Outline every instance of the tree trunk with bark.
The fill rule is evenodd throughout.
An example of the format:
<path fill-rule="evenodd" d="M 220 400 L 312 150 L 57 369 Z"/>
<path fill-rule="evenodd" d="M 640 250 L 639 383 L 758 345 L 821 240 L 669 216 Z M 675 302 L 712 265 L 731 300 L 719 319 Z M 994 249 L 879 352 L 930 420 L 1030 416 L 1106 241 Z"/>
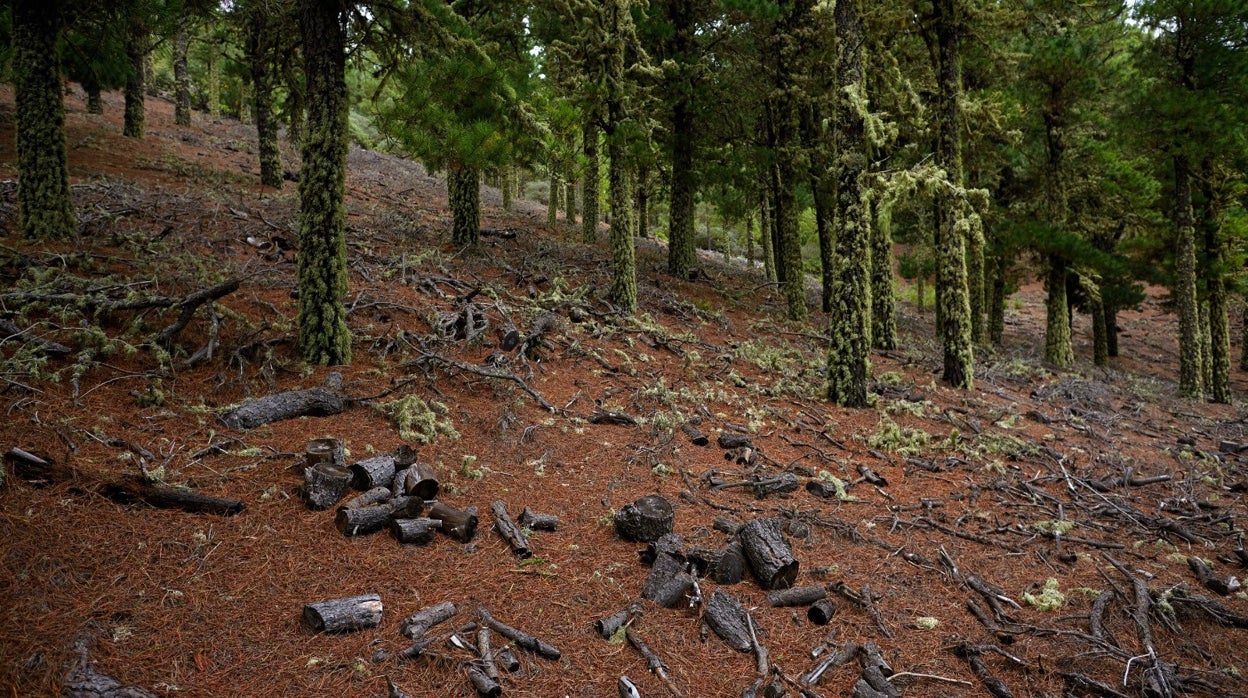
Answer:
<path fill-rule="evenodd" d="M 693 149 L 694 117 L 688 96 L 683 94 L 672 107 L 671 135 L 672 155 L 670 184 L 668 272 L 682 280 L 696 264 L 695 223 L 695 198 L 696 184 L 693 166 L 694 153 Z M 682 54 L 689 49 L 692 28 L 678 24 L 675 29 L 676 50 Z M 673 4 L 687 13 L 676 15 L 687 18 L 688 2 L 678 2 Z"/>
<path fill-rule="evenodd" d="M 585 171 L 582 183 L 582 241 L 592 244 L 596 241 L 599 215 L 599 189 L 601 182 L 599 147 L 599 131 L 591 117 L 583 127 L 583 139 L 582 148 L 585 159 Z"/>
<path fill-rule="evenodd" d="M 18 186 L 18 226 L 25 237 L 36 239 L 57 239 L 71 237 L 76 231 L 67 167 L 64 105 L 57 46 L 62 21 L 60 0 L 15 0 L 12 9 L 13 74 L 15 84 Z"/>
<path fill-rule="evenodd" d="M 189 12 L 185 7 L 179 17 L 173 45 L 173 64 L 175 83 L 175 124 L 181 126 L 191 126 L 191 119 L 190 80 L 188 66 L 188 57 L 190 33 L 190 17 Z"/>
<path fill-rule="evenodd" d="M 453 217 L 452 228 L 452 242 L 460 246 L 472 246 L 478 243 L 480 232 L 480 198 L 479 169 L 460 165 L 449 167 L 447 175 L 448 196 Z"/>
<path fill-rule="evenodd" d="M 761 255 L 763 259 L 766 280 L 770 282 L 777 282 L 777 274 L 775 266 L 772 241 L 773 241 L 771 207 L 766 185 L 760 188 L 760 231 Z"/>
<path fill-rule="evenodd" d="M 86 94 L 86 108 L 88 113 L 93 114 L 104 114 L 101 93 L 101 86 L 97 81 L 91 80 L 83 82 L 83 88 Z"/>
<path fill-rule="evenodd" d="M 1068 368 L 1074 361 L 1070 320 L 1070 311 L 1067 293 L 1067 260 L 1057 255 L 1049 255 L 1049 270 L 1046 283 L 1047 296 L 1046 301 L 1045 361 L 1059 368 Z"/>
<path fill-rule="evenodd" d="M 998 346 L 1002 344 L 1004 331 L 1004 316 L 1008 267 L 1008 259 L 1003 255 L 999 254 L 993 257 L 993 272 L 991 278 L 991 289 L 988 313 L 988 339 L 991 344 Z"/>
<path fill-rule="evenodd" d="M 148 37 L 145 31 L 136 26 L 130 28 L 126 36 L 125 48 L 130 67 L 124 90 L 125 101 L 123 135 L 127 137 L 143 138 L 145 130 L 145 90 L 147 45 Z"/>
<path fill-rule="evenodd" d="M 1192 202 L 1191 166 L 1186 156 L 1176 155 L 1174 159 L 1175 193 L 1173 218 L 1176 234 L 1176 286 L 1174 290 L 1176 307 L 1179 317 L 1179 361 L 1180 365 L 1179 390 L 1184 397 L 1195 399 L 1200 397 L 1203 391 L 1200 340 L 1199 314 L 1197 294 L 1197 264 Z"/>
<path fill-rule="evenodd" d="M 281 156 L 278 144 L 278 132 L 279 124 L 273 109 L 273 66 L 275 62 L 275 35 L 268 13 L 254 8 L 250 14 L 248 23 L 247 50 L 252 81 L 254 86 L 253 109 L 258 137 L 258 144 L 261 184 L 280 189 L 283 183 Z"/>
<path fill-rule="evenodd" d="M 207 105 L 210 118 L 215 121 L 220 118 L 220 56 L 213 46 L 208 52 L 207 79 L 208 83 L 207 90 Z"/>
<path fill-rule="evenodd" d="M 298 270 L 299 308 L 299 349 L 304 359 L 310 363 L 347 364 L 351 359 L 351 338 L 343 302 L 347 289 L 344 194 L 346 157 L 348 148 L 347 99 L 345 79 L 345 34 L 343 6 L 339 0 L 300 0 L 300 16 L 307 85 L 307 132 L 304 140 L 299 191 L 300 196 Z"/>
<path fill-rule="evenodd" d="M 875 213 L 875 225 L 871 231 L 871 262 L 872 266 L 871 281 L 872 339 L 874 348 L 884 350 L 894 350 L 897 346 L 896 299 L 894 289 L 893 261 L 892 218 L 891 208 L 878 207 Z"/>

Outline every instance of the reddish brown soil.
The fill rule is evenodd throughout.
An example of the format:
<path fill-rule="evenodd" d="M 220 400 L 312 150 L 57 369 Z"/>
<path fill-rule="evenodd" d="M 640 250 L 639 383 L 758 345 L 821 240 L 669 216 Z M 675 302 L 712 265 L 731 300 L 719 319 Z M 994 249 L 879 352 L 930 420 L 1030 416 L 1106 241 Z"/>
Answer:
<path fill-rule="evenodd" d="M 84 235 L 71 243 L 31 244 L 16 235 L 11 90 L 0 90 L 3 283 L 11 286 L 28 265 L 151 281 L 139 291 L 178 296 L 225 277 L 242 277 L 243 287 L 223 300 L 218 351 L 212 361 L 190 369 L 162 369 L 148 346 L 110 356 L 75 382 L 65 369 L 59 383 L 6 373 L 0 448 L 38 449 L 94 478 L 136 474 L 143 449 L 167 482 L 246 501 L 247 512 L 229 519 L 113 503 L 80 482 L 41 488 L 8 477 L 0 493 L 0 687 L 15 697 L 58 694 L 77 638 L 87 634 L 100 670 L 163 695 L 384 695 L 387 675 L 412 696 L 469 696 L 456 651 L 439 644 L 440 659 L 372 661 L 375 651 L 398 652 L 400 619 L 429 604 L 453 600 L 464 623 L 478 604 L 563 650 L 557 663 L 522 653 L 523 672 L 504 681 L 507 696 L 614 696 L 617 677 L 627 673 L 649 697 L 667 692 L 633 648 L 599 639 L 589 625 L 637 599 L 648 571 L 607 522 L 614 509 L 656 491 L 676 503 L 676 531 L 695 544 L 720 545 L 714 517 L 783 516 L 811 532 L 791 539 L 804 584 L 841 582 L 876 594 L 881 624 L 848 602 L 828 627 L 811 626 L 800 609 L 771 609 L 752 580 L 727 588 L 754 611 L 773 662 L 794 678 L 814 664 L 807 652 L 821 642 L 877 642 L 896 671 L 930 675 L 897 677 L 905 696 L 987 695 L 984 685 L 952 648 L 998 642 L 967 610 L 967 599 L 985 602 L 938 562 L 943 549 L 964 575 L 977 574 L 1019 603 L 1006 657 L 985 653 L 986 667 L 1018 695 L 1061 695 L 1065 672 L 1077 672 L 1139 696 L 1145 654 L 1128 611 L 1135 606 L 1131 582 L 1108 562 L 1107 553 L 1158 594 L 1180 585 L 1205 594 L 1184 560 L 1200 555 L 1221 575 L 1236 575 L 1244 456 L 1218 453 L 1220 440 L 1246 441 L 1242 409 L 1176 399 L 1174 324 L 1153 294 L 1139 311 L 1123 313 L 1122 355 L 1107 370 L 1090 366 L 1086 324 L 1078 324 L 1080 364 L 1068 373 L 1041 366 L 1043 291 L 1028 285 L 1009 314 L 1006 347 L 977 356 L 977 389 L 962 392 L 941 386 L 930 317 L 901 306 L 902 349 L 873 355 L 880 399 L 875 409 L 843 410 L 820 400 L 823 315 L 802 326 L 778 321 L 782 299 L 754 273 L 706 260 L 710 281 L 687 283 L 668 278 L 660 249 L 639 245 L 642 320 L 612 319 L 600 298 L 609 278 L 604 244 L 583 245 L 573 225 L 544 226 L 544 207 L 528 201 L 505 213 L 494 190 L 485 192 L 483 225 L 514 230 L 516 238 L 486 237 L 476 253 L 450 249 L 443 187 L 415 164 L 353 148 L 349 165 L 349 244 L 355 363 L 341 370 L 351 396 L 370 396 L 392 388 L 446 403 L 460 436 L 420 448 L 420 458 L 439 467 L 452 505 L 481 507 L 482 530 L 470 546 L 442 537 L 429 547 L 402 547 L 386 534 L 348 539 L 337 532 L 330 512 L 309 512 L 298 497 L 299 455 L 309 438 L 337 436 L 357 459 L 401 443 L 393 424 L 360 404 L 335 417 L 295 419 L 236 434 L 215 421 L 223 407 L 272 392 L 321 385 L 331 368 L 303 366 L 292 353 L 293 253 L 266 256 L 245 239 L 291 238 L 298 203 L 292 182 L 279 192 L 257 186 L 251 129 L 230 120 L 175 128 L 169 103 L 149 99 L 147 139 L 120 137 L 121 98 L 108 94 L 105 117 L 86 115 L 78 94 L 69 97 L 68 150 Z M 647 606 L 633 626 L 669 666 L 673 684 L 687 696 L 736 696 L 754 680 L 754 660 L 699 632 L 697 614 Z M 806 478 L 822 470 L 852 482 L 863 464 L 888 479 L 888 486 L 852 483 L 853 502 L 820 501 L 804 491 L 758 500 L 743 488 L 712 491 L 702 477 L 714 468 L 729 480 L 743 477 L 716 446 L 694 447 L 672 423 L 701 414 L 704 432 L 749 431 L 765 456 L 764 473 L 787 467 Z M 1190 695 L 1248 694 L 1245 632 L 1184 612 L 1168 628 L 1156 612 L 1150 621 L 1160 659 L 1177 667 Z M 505 311 L 521 330 L 546 310 L 563 311 L 554 290 L 580 298 L 591 322 L 561 321 L 540 361 L 512 360 L 508 367 L 564 414 L 547 414 L 515 383 L 412 364 L 416 342 L 456 360 L 479 365 L 495 349 Z M 380 593 L 386 612 L 379 628 L 339 636 L 311 635 L 298 625 L 304 602 L 367 593 Z M 534 558 L 520 564 L 490 528 L 489 505 L 496 499 L 560 516 L 559 532 L 533 534 Z M 472 287 L 489 288 L 489 332 L 473 345 L 433 339 L 430 322 Z M 869 443 L 884 416 L 932 435 L 928 444 L 907 457 Z M 1088 641 L 1091 601 L 1106 588 L 1119 590 L 1105 616 L 1107 650 Z M 1172 474 L 1169 482 L 1095 492 L 1085 480 L 1118 476 L 1129 466 L 1138 477 Z M 1078 557 L 1066 563 L 1034 524 L 1061 519 L 1076 522 L 1064 546 Z M 1063 608 L 1043 612 L 1021 601 L 1052 577 L 1067 596 Z M 850 695 L 857 665 L 831 670 L 815 690 L 825 696 Z M 637 427 L 586 424 L 583 418 L 597 408 L 626 412 L 644 421 Z M 207 341 L 209 324 L 204 309 L 177 341 L 187 354 Z M 134 337 L 134 314 L 99 318 L 108 335 Z M 39 333 L 69 343 L 74 333 L 35 313 Z M 150 335 L 173 319 L 152 311 L 136 326 Z M 461 471 L 465 454 L 485 470 L 478 480 Z M 1248 600 L 1232 595 L 1221 602 L 1248 615 Z M 1154 524 L 1180 523 L 1192 543 Z M 157 389 L 164 404 L 143 407 L 140 397 Z M 1248 390 L 1243 372 L 1235 372 L 1237 396 Z M 935 628 L 919 629 L 918 617 L 937 618 Z M 1114 514 L 1129 506 L 1147 519 Z"/>

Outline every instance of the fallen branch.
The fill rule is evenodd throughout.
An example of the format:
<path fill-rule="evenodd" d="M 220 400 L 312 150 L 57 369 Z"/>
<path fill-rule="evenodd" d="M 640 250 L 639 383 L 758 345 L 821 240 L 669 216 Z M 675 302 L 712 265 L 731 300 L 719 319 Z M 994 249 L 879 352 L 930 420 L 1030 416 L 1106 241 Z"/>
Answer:
<path fill-rule="evenodd" d="M 648 669 L 657 676 L 673 696 L 677 698 L 682 698 L 682 694 L 673 684 L 668 672 L 668 668 L 658 655 L 637 635 L 631 626 L 627 626 L 625 630 L 626 638 L 631 645 L 638 650 L 647 661 Z"/>
<path fill-rule="evenodd" d="M 560 660 L 561 652 L 556 648 L 533 636 L 498 621 L 491 616 L 486 608 L 479 606 L 477 610 L 479 616 L 483 622 L 496 632 L 506 637 L 520 647 L 547 659 L 554 660 Z"/>
<path fill-rule="evenodd" d="M 161 331 L 156 338 L 156 342 L 164 346 L 168 345 L 190 322 L 198 308 L 205 303 L 212 302 L 237 290 L 242 282 L 238 279 L 233 279 L 217 285 L 188 294 L 176 305 L 181 308 L 181 312 L 177 320 Z"/>
<path fill-rule="evenodd" d="M 472 374 L 490 378 L 514 381 L 545 409 L 552 413 L 561 413 L 562 411 L 550 403 L 521 378 L 509 372 L 484 368 L 465 363 L 439 355 L 415 349 L 421 355 L 419 359 L 404 365 L 404 367 L 430 361 L 439 363 Z"/>

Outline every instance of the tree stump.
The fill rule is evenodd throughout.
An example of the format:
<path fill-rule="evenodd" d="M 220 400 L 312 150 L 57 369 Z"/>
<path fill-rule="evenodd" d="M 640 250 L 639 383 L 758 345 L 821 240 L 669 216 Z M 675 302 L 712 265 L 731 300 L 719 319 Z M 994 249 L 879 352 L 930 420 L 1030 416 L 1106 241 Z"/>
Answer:
<path fill-rule="evenodd" d="M 304 470 L 305 482 L 302 492 L 308 508 L 319 511 L 330 508 L 343 497 L 352 479 L 352 474 L 346 467 L 327 460 L 308 467 Z"/>
<path fill-rule="evenodd" d="M 391 521 L 391 531 L 396 539 L 403 544 L 426 545 L 433 541 L 437 529 L 442 526 L 442 522 L 434 519 L 426 518 L 410 518 L 400 519 L 396 518 Z"/>
<path fill-rule="evenodd" d="M 303 611 L 303 624 L 314 632 L 326 632 L 330 633 L 349 632 L 377 626 L 381 622 L 383 607 L 379 595 L 371 593 L 354 597 L 322 601 L 306 604 Z"/>
<path fill-rule="evenodd" d="M 752 645 L 746 619 L 746 611 L 740 602 L 734 597 L 718 589 L 713 592 L 704 609 L 703 619 L 711 630 L 731 647 L 740 652 L 751 652 Z"/>
<path fill-rule="evenodd" d="M 476 506 L 461 511 L 438 501 L 429 510 L 428 517 L 442 522 L 442 532 L 462 542 L 469 542 L 474 538 L 478 525 Z"/>
<path fill-rule="evenodd" d="M 413 641 L 421 639 L 429 629 L 453 617 L 457 610 L 455 605 L 448 601 L 422 609 L 416 613 L 403 620 L 400 625 L 400 633 Z"/>
<path fill-rule="evenodd" d="M 762 588 L 767 590 L 788 588 L 792 585 L 798 573 L 799 565 L 781 531 L 781 521 L 775 518 L 757 518 L 744 525 L 738 534 L 747 561 L 752 571 Z"/>
<path fill-rule="evenodd" d="M 665 608 L 677 608 L 686 604 L 695 580 L 685 570 L 686 565 L 683 560 L 662 552 L 657 557 L 643 586 L 642 596 Z"/>
<path fill-rule="evenodd" d="M 305 449 L 305 465 L 310 468 L 326 462 L 346 469 L 345 454 L 341 441 L 333 438 L 310 439 Z"/>
<path fill-rule="evenodd" d="M 674 522 L 674 511 L 670 503 L 659 495 L 647 495 L 622 508 L 614 515 L 614 523 L 617 534 L 625 540 L 648 543 L 658 540 L 661 536 L 672 531 Z"/>
<path fill-rule="evenodd" d="M 367 535 L 387 527 L 394 516 L 390 506 L 383 504 L 374 506 L 354 507 L 340 507 L 335 518 L 335 524 L 339 531 L 348 536 Z"/>
<path fill-rule="evenodd" d="M 365 491 L 378 487 L 388 487 L 392 485 L 396 470 L 395 460 L 392 455 L 382 455 L 360 461 L 350 466 L 353 477 L 352 485 L 356 490 Z"/>
<path fill-rule="evenodd" d="M 826 597 L 826 587 L 819 585 L 811 585 L 773 591 L 767 594 L 767 602 L 773 607 L 808 606 Z"/>
<path fill-rule="evenodd" d="M 406 479 L 404 485 L 404 491 L 410 496 L 417 496 L 427 501 L 436 499 L 440 486 L 435 470 L 431 465 L 424 463 L 415 463 L 406 470 Z"/>

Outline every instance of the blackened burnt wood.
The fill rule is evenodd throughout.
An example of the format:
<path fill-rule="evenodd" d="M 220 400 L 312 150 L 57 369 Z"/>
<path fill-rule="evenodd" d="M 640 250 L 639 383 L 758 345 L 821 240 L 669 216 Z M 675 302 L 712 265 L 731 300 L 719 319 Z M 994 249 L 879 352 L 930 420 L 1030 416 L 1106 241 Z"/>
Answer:
<path fill-rule="evenodd" d="M 688 552 L 688 559 L 693 562 L 700 575 L 708 577 L 719 584 L 730 585 L 739 583 L 744 577 L 746 566 L 744 555 L 740 542 L 734 538 L 724 549 L 716 549 L 700 547 L 690 548 Z"/>
<path fill-rule="evenodd" d="M 41 452 L 33 453 L 13 446 L 4 456 L 4 460 L 12 466 L 16 478 L 38 485 L 45 485 L 74 479 L 74 471 L 69 467 L 60 465 L 53 458 Z"/>
<path fill-rule="evenodd" d="M 981 657 L 982 650 L 978 647 L 971 646 L 966 644 L 961 644 L 952 649 L 955 655 L 967 660 L 974 674 L 978 677 L 990 694 L 996 698 L 1013 698 L 1013 693 L 1004 682 L 992 675 Z"/>
<path fill-rule="evenodd" d="M 388 505 L 383 504 L 374 506 L 352 507 L 339 507 L 335 519 L 335 525 L 340 532 L 348 536 L 368 535 L 387 527 L 393 518 L 393 509 Z"/>
<path fill-rule="evenodd" d="M 305 482 L 302 493 L 308 507 L 313 510 L 325 510 L 336 504 L 344 495 L 352 479 L 352 474 L 346 467 L 335 463 L 331 461 L 321 462 L 304 469 Z"/>
<path fill-rule="evenodd" d="M 639 604 L 633 603 L 627 608 L 601 619 L 594 621 L 594 628 L 597 634 L 605 639 L 610 639 L 618 630 L 626 625 L 640 610 Z"/>
<path fill-rule="evenodd" d="M 792 585 L 799 571 L 799 562 L 794 558 L 789 545 L 781 532 L 781 522 L 775 518 L 757 518 L 744 525 L 738 534 L 747 561 L 752 571 L 762 588 L 767 590 L 788 588 Z"/>
<path fill-rule="evenodd" d="M 691 443 L 698 446 L 705 446 L 709 444 L 709 438 L 698 430 L 695 426 L 685 423 L 679 427 L 689 438 Z"/>
<path fill-rule="evenodd" d="M 359 461 L 349 467 L 354 476 L 352 485 L 356 490 L 367 491 L 379 487 L 388 487 L 392 485 L 396 470 L 395 460 L 392 455 L 383 455 Z"/>
<path fill-rule="evenodd" d="M 713 524 L 714 529 L 730 535 L 735 535 L 739 531 L 743 524 L 735 519 L 728 517 L 721 516 L 714 519 Z"/>
<path fill-rule="evenodd" d="M 745 609 L 735 597 L 717 589 L 711 595 L 705 606 L 702 618 L 708 627 L 728 645 L 739 652 L 750 652 L 752 645 L 748 628 Z"/>
<path fill-rule="evenodd" d="M 379 595 L 372 593 L 359 596 L 329 600 L 306 604 L 303 611 L 303 624 L 312 631 L 333 633 L 348 632 L 377 626 L 381 622 L 383 607 Z"/>
<path fill-rule="evenodd" d="M 825 598 L 813 603 L 807 610 L 807 616 L 810 621 L 817 625 L 825 625 L 829 623 L 834 616 L 837 610 L 837 604 L 829 598 Z"/>
<path fill-rule="evenodd" d="M 657 557 L 661 554 L 668 554 L 682 561 L 686 560 L 684 541 L 677 533 L 666 533 L 657 540 L 650 543 L 638 553 L 641 562 L 646 565 L 652 565 Z"/>
<path fill-rule="evenodd" d="M 437 501 L 429 510 L 428 517 L 442 522 L 442 532 L 461 542 L 470 542 L 475 536 L 478 525 L 478 519 L 476 507 L 470 507 L 465 510 L 460 510 Z"/>
<path fill-rule="evenodd" d="M 599 410 L 588 416 L 587 421 L 592 424 L 604 424 L 620 426 L 636 426 L 637 422 L 635 418 L 624 413 L 611 411 L 603 411 Z"/>
<path fill-rule="evenodd" d="M 392 493 L 387 487 L 379 486 L 366 491 L 343 504 L 343 508 L 359 508 L 381 503 L 391 499 Z"/>
<path fill-rule="evenodd" d="M 389 505 L 391 507 L 393 518 L 398 519 L 412 519 L 419 518 L 424 510 L 424 501 L 420 497 L 396 496 L 390 500 Z"/>
<path fill-rule="evenodd" d="M 437 497 L 440 485 L 433 466 L 425 463 L 415 463 L 406 470 L 406 478 L 404 488 L 407 495 L 418 496 L 425 500 L 432 500 Z"/>
<path fill-rule="evenodd" d="M 492 503 L 491 510 L 495 520 L 495 530 L 499 535 L 509 546 L 517 557 L 524 559 L 531 557 L 532 553 L 529 548 L 527 539 L 523 531 L 514 522 L 508 513 L 504 502 L 499 500 Z"/>
<path fill-rule="evenodd" d="M 649 495 L 640 498 L 634 502 L 624 506 L 614 516 L 615 531 L 625 540 L 640 542 L 651 542 L 657 540 L 663 535 L 672 531 L 674 522 L 674 511 L 671 504 L 661 496 Z"/>
<path fill-rule="evenodd" d="M 0 318 L 0 338 L 5 340 L 17 337 L 21 337 L 25 343 L 35 346 L 47 354 L 55 356 L 65 356 L 74 352 L 71 348 L 53 341 L 29 334 L 29 330 L 24 330 L 9 320 Z"/>
<path fill-rule="evenodd" d="M 509 673 L 514 673 L 519 671 L 521 667 L 519 660 L 509 646 L 505 646 L 495 653 L 495 663 Z"/>
<path fill-rule="evenodd" d="M 191 490 L 150 483 L 133 478 L 126 478 L 119 481 L 103 483 L 98 491 L 111 500 L 123 504 L 142 502 L 154 507 L 164 509 L 175 509 L 191 513 L 204 513 L 225 516 L 232 516 L 245 510 L 245 505 L 241 500 L 200 494 Z"/>
<path fill-rule="evenodd" d="M 403 620 L 400 626 L 400 633 L 412 640 L 419 640 L 433 627 L 452 618 L 455 614 L 457 609 L 454 603 L 447 601 L 423 609 Z"/>
<path fill-rule="evenodd" d="M 425 545 L 432 542 L 437 529 L 441 527 L 442 522 L 434 519 L 424 518 L 407 518 L 403 519 L 393 519 L 390 524 L 393 535 L 402 544 Z"/>
<path fill-rule="evenodd" d="M 683 560 L 665 553 L 659 553 L 643 586 L 642 596 L 665 608 L 676 608 L 684 606 L 694 586 L 694 578 L 685 571 L 686 566 Z"/>
<path fill-rule="evenodd" d="M 767 594 L 767 602 L 773 607 L 802 606 L 808 606 L 826 597 L 826 587 L 819 585 L 811 585 L 772 591 Z"/>
<path fill-rule="evenodd" d="M 523 527 L 535 531 L 542 531 L 553 532 L 557 530 L 558 526 L 558 516 L 550 514 L 539 514 L 526 507 L 523 511 L 519 518 L 519 524 Z"/>
<path fill-rule="evenodd" d="M 427 648 L 434 643 L 436 638 L 428 637 L 423 637 L 415 642 L 411 645 L 400 652 L 399 656 L 404 659 L 415 659 L 422 655 Z"/>
<path fill-rule="evenodd" d="M 557 661 L 561 657 L 561 653 L 558 649 L 535 637 L 498 621 L 483 607 L 478 607 L 478 614 L 482 621 L 495 631 L 504 636 L 523 649 L 533 652 L 544 658 Z"/>
<path fill-rule="evenodd" d="M 752 438 L 747 435 L 741 434 L 734 434 L 725 432 L 721 432 L 717 438 L 717 442 L 720 447 L 727 450 L 741 448 L 753 448 Z"/>
<path fill-rule="evenodd" d="M 467 667 L 467 675 L 470 683 L 478 695 L 484 698 L 494 698 L 501 695 L 502 689 L 497 681 L 486 674 L 482 668 L 470 663 Z"/>
<path fill-rule="evenodd" d="M 267 424 L 301 416 L 329 416 L 341 413 L 346 408 L 346 399 L 338 392 L 329 388 L 319 387 L 309 389 L 289 391 L 259 398 L 227 412 L 220 417 L 220 421 L 227 427 L 237 430 L 251 429 Z"/>
<path fill-rule="evenodd" d="M 799 486 L 798 477 L 792 473 L 781 473 L 781 474 L 769 477 L 753 479 L 750 483 L 750 488 L 755 497 L 762 498 L 772 494 L 780 494 L 793 492 L 797 490 Z"/>
<path fill-rule="evenodd" d="M 1222 596 L 1228 596 L 1234 591 L 1238 591 L 1238 582 L 1233 590 L 1227 580 L 1217 577 L 1207 563 L 1195 556 L 1191 556 L 1186 559 L 1189 567 L 1198 578 L 1202 585 Z"/>
<path fill-rule="evenodd" d="M 806 489 L 810 494 L 823 499 L 833 499 L 838 497 L 838 490 L 833 482 L 821 480 L 809 480 L 806 484 Z"/>

